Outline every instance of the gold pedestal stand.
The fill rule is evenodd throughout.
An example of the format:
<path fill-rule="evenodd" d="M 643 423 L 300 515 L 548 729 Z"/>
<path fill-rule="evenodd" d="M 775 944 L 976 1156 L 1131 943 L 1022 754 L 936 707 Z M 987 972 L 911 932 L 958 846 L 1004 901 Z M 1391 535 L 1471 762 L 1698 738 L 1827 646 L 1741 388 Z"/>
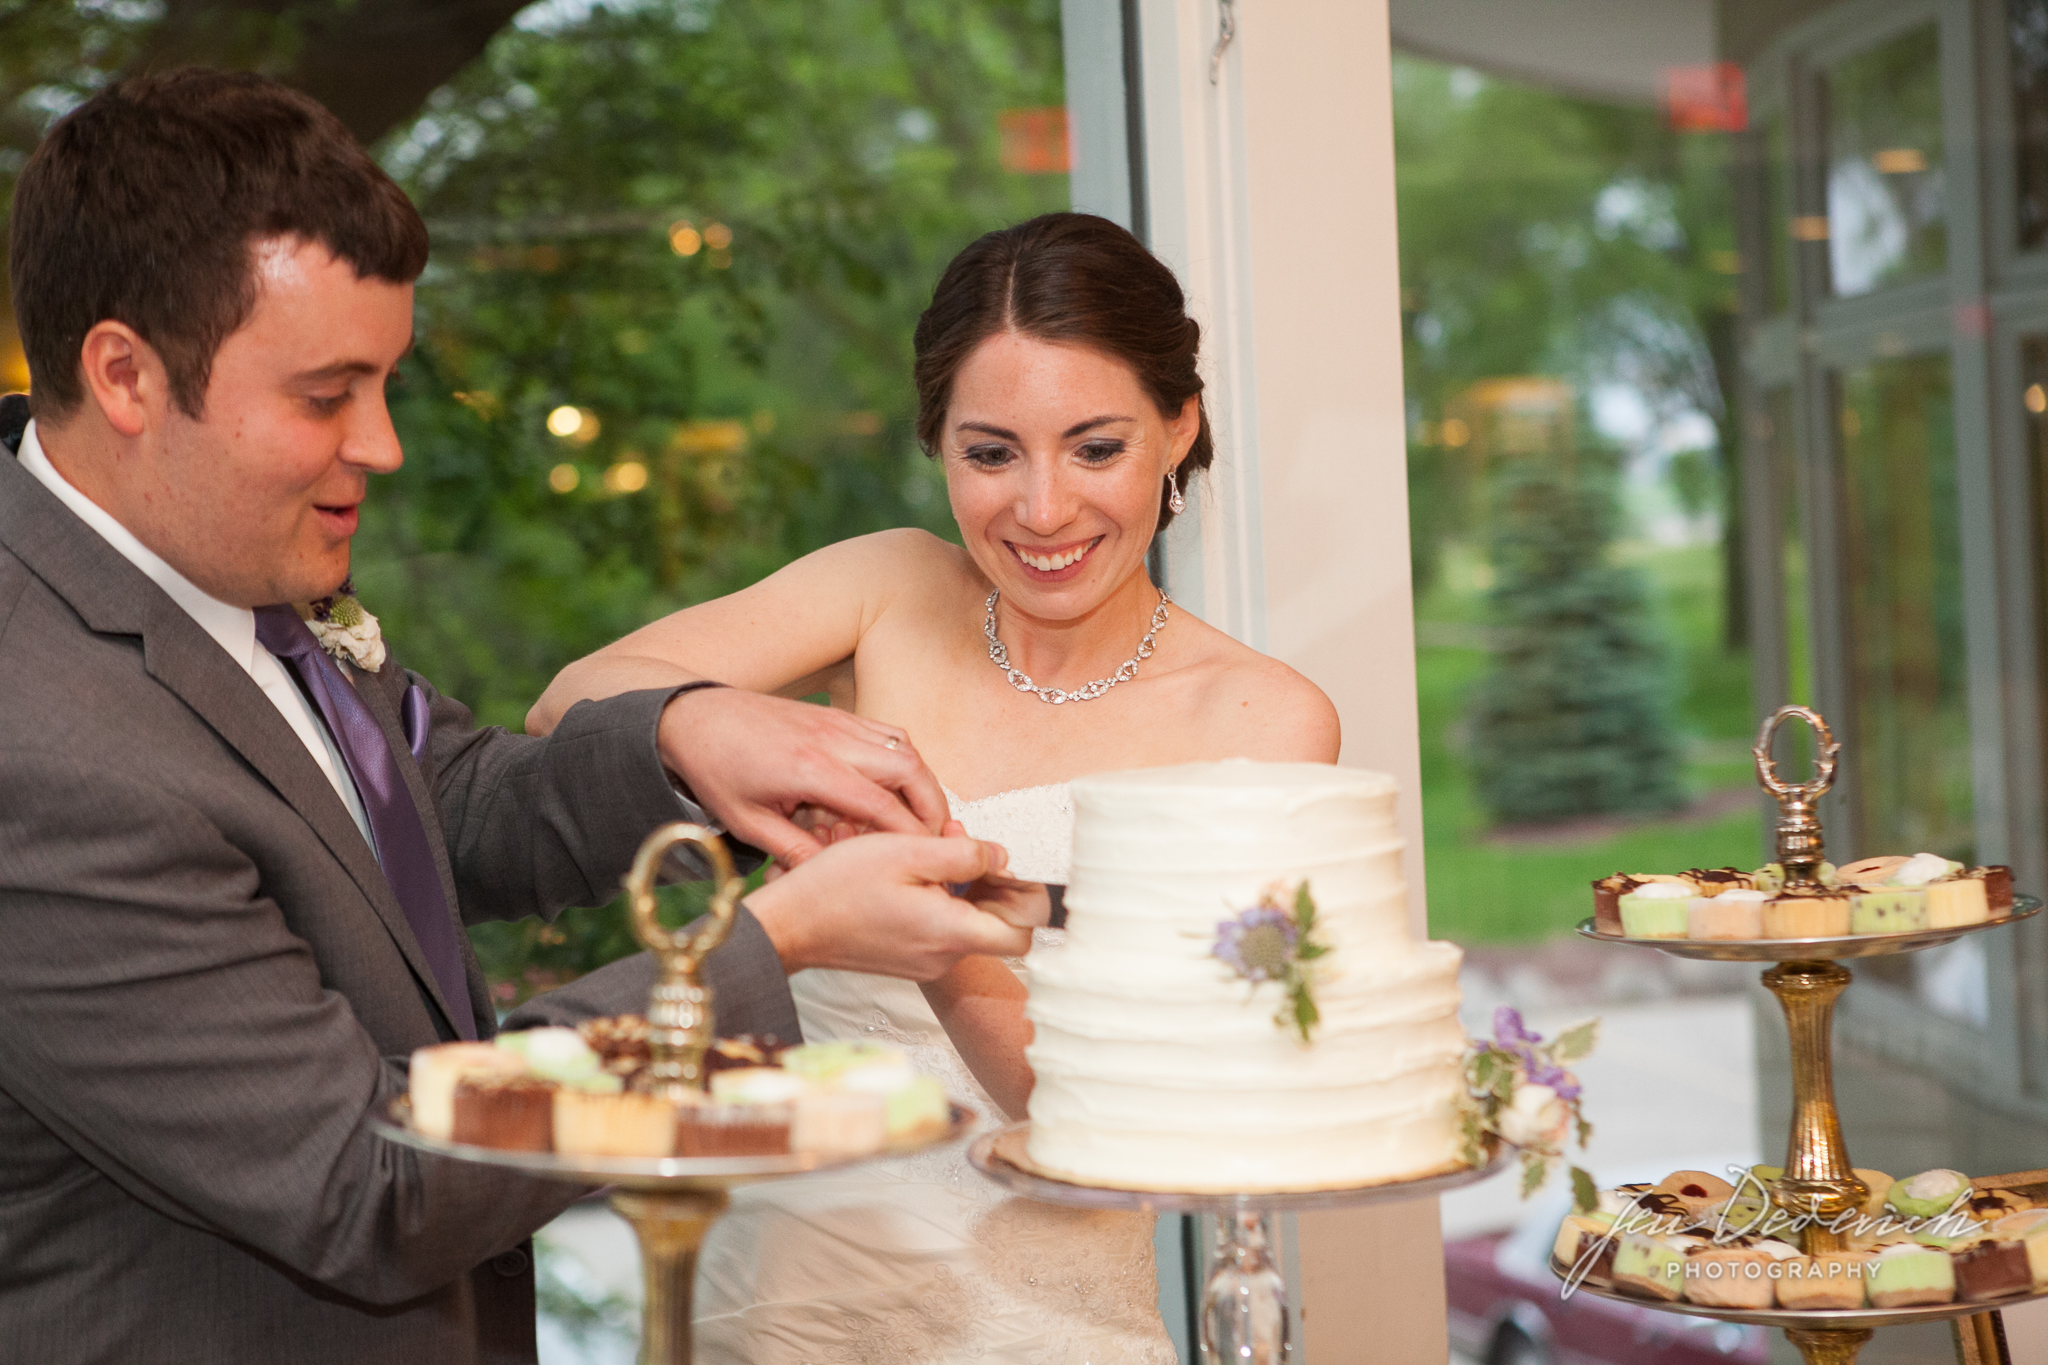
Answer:
<path fill-rule="evenodd" d="M 454 1143 L 420 1134 L 412 1125 L 408 1100 L 395 1100 L 388 1120 L 373 1120 L 373 1129 L 388 1140 L 444 1157 L 585 1185 L 613 1187 L 609 1205 L 635 1229 L 643 1259 L 644 1297 L 640 1365 L 687 1365 L 691 1358 L 692 1292 L 697 1254 L 710 1228 L 726 1210 L 733 1186 L 916 1152 L 966 1135 L 976 1116 L 955 1104 L 946 1129 L 893 1143 L 879 1151 L 856 1156 L 793 1152 L 771 1156 L 612 1158 L 494 1149 Z M 704 1056 L 715 1037 L 712 991 L 700 980 L 703 961 L 728 935 L 743 887 L 723 843 L 712 830 L 677 822 L 656 830 L 643 844 L 624 883 L 635 934 L 659 959 L 661 970 L 647 1010 L 652 1061 L 635 1085 L 654 1094 L 676 1099 L 705 1086 Z M 659 925 L 654 881 L 668 852 L 682 842 L 700 845 L 709 856 L 717 884 L 708 915 L 693 930 L 671 931 Z"/>
<path fill-rule="evenodd" d="M 1600 932 L 1591 919 L 1579 925 L 1580 934 L 1599 941 L 1637 943 L 1680 956 L 1712 960 L 1776 962 L 1761 977 L 1784 1011 L 1791 1046 L 1794 1110 L 1783 1177 L 1772 1188 L 1773 1202 L 1791 1214 L 1813 1218 L 1801 1235 L 1807 1255 L 1843 1249 L 1844 1236 L 1824 1224 L 1861 1205 L 1871 1193 L 1850 1167 L 1832 1084 L 1831 1047 L 1833 1006 L 1853 976 L 1838 960 L 1931 948 L 1973 932 L 1996 929 L 2039 912 L 2040 901 L 2018 896 L 2011 915 L 1979 924 L 1894 934 L 1808 939 L 1746 940 L 1626 939 Z M 1788 889 L 1818 889 L 1824 842 L 1815 804 L 1832 784 L 1840 747 L 1823 718 L 1807 707 L 1787 706 L 1765 721 L 1753 750 L 1759 782 L 1780 803 L 1776 850 Z M 1974 1303 L 1847 1311 L 1737 1310 L 1628 1298 L 1624 1301 L 1675 1312 L 1781 1327 L 1809 1365 L 1850 1365 L 1876 1327 L 1942 1320 L 1952 1322 L 1962 1365 L 2009 1365 L 1999 1312 Z M 1770 754 L 1772 738 L 1783 721 L 1797 717 L 1813 727 L 1817 748 L 1815 775 L 1806 783 L 1781 782 Z M 1578 1292 L 1606 1293 L 1585 1285 Z"/>
<path fill-rule="evenodd" d="M 697 1253 L 711 1227 L 729 1206 L 729 1194 L 723 1189 L 687 1191 L 619 1191 L 610 1196 L 609 1204 L 634 1227 L 643 1261 L 643 1331 L 639 1358 L 642 1365 L 689 1361 L 692 1357 L 693 1288 Z"/>

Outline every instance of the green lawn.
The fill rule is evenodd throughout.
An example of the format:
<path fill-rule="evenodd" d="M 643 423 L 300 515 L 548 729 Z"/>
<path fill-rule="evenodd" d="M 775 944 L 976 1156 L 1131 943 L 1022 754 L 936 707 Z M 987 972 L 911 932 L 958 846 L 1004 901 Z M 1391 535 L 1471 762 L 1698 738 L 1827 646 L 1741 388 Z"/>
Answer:
<path fill-rule="evenodd" d="M 1762 819 L 1757 805 L 1713 814 L 1647 820 L 1577 838 L 1490 839 L 1486 814 L 1476 805 L 1465 748 L 1464 700 L 1489 663 L 1477 629 L 1484 621 L 1484 567 L 1468 557 L 1453 555 L 1436 590 L 1418 604 L 1417 658 L 1425 834 L 1431 933 L 1464 943 L 1526 943 L 1563 935 L 1591 912 L 1589 881 L 1615 871 L 1681 870 L 1689 866 L 1754 865 L 1761 860 Z M 1719 557 L 1711 547 L 1643 551 L 1630 557 L 1649 574 L 1672 655 L 1680 724 L 1687 738 L 1687 785 L 1693 796 L 1754 786 L 1747 746 L 1756 724 L 1746 653 L 1730 653 L 1721 646 Z"/>

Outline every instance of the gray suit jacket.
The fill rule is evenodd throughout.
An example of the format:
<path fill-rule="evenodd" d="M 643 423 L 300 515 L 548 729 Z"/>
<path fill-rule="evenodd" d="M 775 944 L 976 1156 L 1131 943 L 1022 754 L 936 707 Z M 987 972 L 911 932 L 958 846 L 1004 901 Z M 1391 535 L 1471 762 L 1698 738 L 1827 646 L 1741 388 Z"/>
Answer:
<path fill-rule="evenodd" d="M 230 1365 L 531 1361 L 534 1296 L 525 1238 L 580 1192 L 426 1156 L 375 1138 L 365 1120 L 401 1092 L 411 1049 L 454 1037 L 447 1004 L 369 847 L 303 746 L 258 688 L 187 615 L 20 467 L 0 451 L 0 1358 L 23 1361 Z M 422 763 L 400 765 L 442 843 L 446 897 L 466 921 L 539 915 L 609 900 L 644 833 L 678 809 L 653 744 L 662 691 L 576 706 L 547 740 L 476 728 L 465 709 L 390 662 L 354 680 L 401 756 L 400 702 L 409 684 L 426 690 L 432 727 Z M 788 988 L 759 924 L 748 917 L 711 961 L 724 1031 L 797 1033 Z M 645 958 L 592 975 L 534 1014 L 561 1018 L 645 1007 Z M 474 955 L 466 963 L 479 1034 L 495 1030 Z"/>

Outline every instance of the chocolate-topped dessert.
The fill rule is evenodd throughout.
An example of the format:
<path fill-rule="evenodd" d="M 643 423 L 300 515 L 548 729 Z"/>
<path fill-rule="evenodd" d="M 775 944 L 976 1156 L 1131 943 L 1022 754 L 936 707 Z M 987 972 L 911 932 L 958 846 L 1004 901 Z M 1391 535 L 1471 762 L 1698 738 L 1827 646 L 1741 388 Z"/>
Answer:
<path fill-rule="evenodd" d="M 555 1082 L 529 1076 L 498 1077 L 472 1076 L 459 1080 L 454 1090 L 452 1141 L 508 1150 L 552 1152 Z"/>
<path fill-rule="evenodd" d="M 775 1065 L 776 1060 L 787 1047 L 774 1034 L 743 1034 L 735 1037 L 717 1039 L 706 1053 L 705 1066 L 708 1072 Z"/>
<path fill-rule="evenodd" d="M 2009 1214 L 2028 1210 L 2033 1206 L 2026 1198 L 2001 1189 L 1978 1190 L 1965 1205 L 1965 1209 L 1971 1218 L 1980 1222 L 1992 1222 Z"/>
<path fill-rule="evenodd" d="M 1594 895 L 1596 929 L 1602 933 L 1622 935 L 1622 925 L 1619 908 L 1619 899 L 1642 884 L 1638 879 L 1625 873 L 1618 872 L 1592 883 Z"/>
<path fill-rule="evenodd" d="M 1739 870 L 1731 866 L 1712 869 L 1691 869 L 1683 875 L 1696 884 L 1702 896 L 1711 898 L 1726 890 L 1754 888 L 1755 878 L 1751 873 Z"/>
<path fill-rule="evenodd" d="M 2014 904 L 2014 898 L 2011 868 L 2003 865 L 1988 865 L 1971 871 L 1963 875 L 1981 875 L 1986 884 L 1986 896 L 1990 913 L 1995 917 L 2010 914 Z"/>
<path fill-rule="evenodd" d="M 2025 1244 L 2015 1241 L 1986 1241 L 1954 1254 L 1952 1258 L 1957 1297 L 1966 1301 L 1984 1301 L 2030 1290 L 2034 1286 Z"/>
<path fill-rule="evenodd" d="M 584 1040 L 599 1056 L 606 1072 L 629 1082 L 652 1061 L 648 1024 L 643 1016 L 631 1014 L 591 1019 L 580 1025 L 578 1030 Z"/>

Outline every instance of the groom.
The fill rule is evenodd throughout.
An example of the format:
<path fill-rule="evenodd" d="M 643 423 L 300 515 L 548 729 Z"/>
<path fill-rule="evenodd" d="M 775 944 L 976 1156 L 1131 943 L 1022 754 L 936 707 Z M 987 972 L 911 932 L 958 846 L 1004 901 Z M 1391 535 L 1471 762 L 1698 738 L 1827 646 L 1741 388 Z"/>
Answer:
<path fill-rule="evenodd" d="M 492 1034 L 496 1020 L 461 924 L 604 902 L 653 825 L 690 814 L 679 785 L 734 832 L 800 866 L 758 892 L 711 966 L 725 1029 L 796 1033 L 785 973 L 832 965 L 930 979 L 965 953 L 1021 953 L 1029 934 L 947 895 L 943 886 L 1000 871 L 1000 848 L 926 834 L 944 820 L 943 794 L 898 732 L 826 710 L 714 688 L 648 691 L 575 707 L 546 740 L 475 727 L 465 709 L 386 658 L 374 639 L 324 640 L 287 605 L 329 597 L 344 580 L 367 477 L 401 463 L 383 389 L 412 340 L 412 283 L 426 262 L 426 232 L 411 205 L 319 105 L 257 77 L 190 71 L 116 85 L 57 123 L 22 172 L 14 199 L 9 270 L 35 396 L 0 401 L 0 1358 L 22 1361 L 229 1364 L 531 1361 L 534 1293 L 525 1240 L 577 1191 L 420 1155 L 376 1139 L 366 1122 L 404 1089 L 404 1061 L 416 1046 Z M 553 1008 L 568 1017 L 644 1006 L 646 971 L 632 961 L 585 979 Z M 820 850 L 786 816 L 805 802 L 896 832 Z"/>

